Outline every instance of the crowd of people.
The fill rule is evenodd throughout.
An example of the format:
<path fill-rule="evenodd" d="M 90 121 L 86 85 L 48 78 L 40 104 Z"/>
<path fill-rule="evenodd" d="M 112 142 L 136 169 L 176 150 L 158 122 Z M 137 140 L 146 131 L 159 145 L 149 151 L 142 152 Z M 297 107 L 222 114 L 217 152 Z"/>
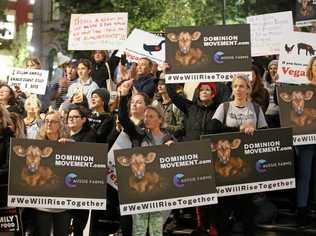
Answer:
<path fill-rule="evenodd" d="M 147 58 L 140 58 L 137 63 L 125 62 L 124 56 L 117 58 L 115 50 L 110 57 L 107 52 L 96 50 L 89 59 L 72 59 L 61 64 L 62 76 L 54 79 L 47 86 L 45 95 L 39 96 L 22 92 L 18 87 L 12 88 L 5 82 L 0 83 L 0 162 L 1 174 L 8 172 L 10 137 L 58 141 L 62 143 L 73 142 L 88 142 L 107 143 L 111 147 L 122 132 L 128 135 L 131 147 L 144 147 L 164 144 L 171 145 L 176 142 L 199 140 L 201 135 L 228 132 L 243 132 L 250 136 L 259 129 L 280 127 L 279 110 L 276 91 L 278 85 L 277 60 L 270 60 L 267 64 L 253 60 L 251 79 L 242 74 L 235 76 L 232 82 L 202 82 L 196 88 L 192 99 L 187 97 L 185 93 L 184 84 L 165 84 L 165 75 L 171 65 L 166 64 L 159 66 Z M 118 192 L 108 184 L 107 211 L 92 211 L 90 234 L 95 235 L 109 234 L 119 230 L 125 236 L 154 236 L 163 235 L 166 219 L 172 215 L 175 222 L 184 211 L 192 213 L 196 229 L 203 234 L 215 230 L 218 235 L 232 235 L 232 214 L 243 223 L 243 235 L 255 235 L 255 220 L 258 213 L 254 200 L 255 196 L 250 194 L 220 198 L 217 205 L 172 211 L 120 216 L 118 205 Z M 89 210 L 31 209 L 22 209 L 22 219 L 24 228 L 32 235 L 47 236 L 53 231 L 54 235 L 63 236 L 73 232 L 75 236 L 82 235 L 88 220 Z M 308 211 L 310 199 L 310 179 L 316 176 L 312 170 L 312 164 L 315 153 L 315 145 L 305 145 L 296 148 L 297 182 L 296 199 L 298 226 L 303 227 L 309 224 Z M 36 58 L 27 58 L 26 69 L 41 69 L 41 62 Z M 314 61 L 312 58 L 309 70 L 310 78 L 314 80 Z M 100 224 L 98 220 L 101 216 L 107 219 L 108 224 Z"/>

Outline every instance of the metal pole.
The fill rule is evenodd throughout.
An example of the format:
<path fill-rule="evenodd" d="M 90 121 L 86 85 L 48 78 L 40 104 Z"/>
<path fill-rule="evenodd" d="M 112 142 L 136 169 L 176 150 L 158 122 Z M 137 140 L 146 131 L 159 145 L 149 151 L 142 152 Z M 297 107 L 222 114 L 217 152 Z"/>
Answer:
<path fill-rule="evenodd" d="M 223 0 L 223 4 L 222 15 L 222 22 L 224 26 L 226 23 L 226 0 Z"/>

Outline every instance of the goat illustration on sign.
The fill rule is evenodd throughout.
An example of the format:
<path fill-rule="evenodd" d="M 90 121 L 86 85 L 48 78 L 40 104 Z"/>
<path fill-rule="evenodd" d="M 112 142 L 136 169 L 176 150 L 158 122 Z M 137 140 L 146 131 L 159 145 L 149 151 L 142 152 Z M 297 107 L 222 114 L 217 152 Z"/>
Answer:
<path fill-rule="evenodd" d="M 241 140 L 236 138 L 231 142 L 228 140 L 218 140 L 217 143 L 211 143 L 211 148 L 212 152 L 216 152 L 217 154 L 217 158 L 215 162 L 215 172 L 220 175 L 224 177 L 234 176 L 237 175 L 242 172 L 245 168 L 245 162 L 239 157 L 235 157 L 231 156 L 231 151 L 238 148 L 241 144 Z"/>
<path fill-rule="evenodd" d="M 160 180 L 160 176 L 154 171 L 146 171 L 146 165 L 151 163 L 154 162 L 154 161 L 156 157 L 156 153 L 152 152 L 150 152 L 146 155 L 139 153 L 132 154 L 130 157 L 125 156 L 121 156 L 117 158 L 118 163 L 123 166 L 126 167 L 130 167 L 132 172 L 132 174 L 129 178 L 129 187 L 140 193 L 147 192 L 151 191 L 158 186 L 159 186 Z"/>
<path fill-rule="evenodd" d="M 55 175 L 50 167 L 46 166 L 42 166 L 40 163 L 42 158 L 49 158 L 53 152 L 53 148 L 49 147 L 44 147 L 46 148 L 41 149 L 37 146 L 31 145 L 29 147 L 25 148 L 20 145 L 13 146 L 13 151 L 18 157 L 22 157 L 26 159 L 26 166 L 24 166 L 21 172 L 21 180 L 30 186 L 35 187 L 41 186 L 47 183 L 53 184 Z"/>

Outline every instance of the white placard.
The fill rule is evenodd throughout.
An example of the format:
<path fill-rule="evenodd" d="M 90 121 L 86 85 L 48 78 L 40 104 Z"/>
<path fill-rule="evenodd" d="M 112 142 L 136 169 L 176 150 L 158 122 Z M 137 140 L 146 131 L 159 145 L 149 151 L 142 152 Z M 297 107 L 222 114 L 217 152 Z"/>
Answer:
<path fill-rule="evenodd" d="M 127 57 L 127 60 L 131 62 L 137 62 L 140 58 L 145 57 L 159 64 L 163 63 L 165 60 L 165 38 L 139 29 L 134 29 L 122 46 L 117 54 L 119 56 L 125 52 Z"/>
<path fill-rule="evenodd" d="M 48 80 L 48 76 L 49 72 L 46 70 L 24 69 L 20 68 L 12 68 L 10 71 L 8 79 L 8 85 L 12 87 L 14 89 L 15 85 L 20 87 L 21 91 L 35 94 L 39 94 L 44 95 L 45 93 Z"/>
<path fill-rule="evenodd" d="M 316 34 L 312 33 L 293 32 L 288 34 L 283 40 L 280 49 L 280 53 L 278 67 L 279 82 L 285 83 L 302 84 L 309 84 L 310 82 L 307 77 L 307 68 L 311 58 L 315 56 L 316 44 Z"/>
<path fill-rule="evenodd" d="M 68 45 L 68 50 L 99 50 L 118 49 L 127 37 L 127 31 L 128 13 L 97 13 L 95 14 L 72 14 L 71 17 L 69 34 Z"/>
<path fill-rule="evenodd" d="M 253 16 L 247 17 L 247 21 L 250 25 L 251 33 L 251 53 L 252 57 L 259 56 L 278 54 L 280 49 L 280 44 L 284 39 L 288 33 L 293 31 L 293 26 L 292 11 L 288 11 L 284 12 L 274 13 Z"/>

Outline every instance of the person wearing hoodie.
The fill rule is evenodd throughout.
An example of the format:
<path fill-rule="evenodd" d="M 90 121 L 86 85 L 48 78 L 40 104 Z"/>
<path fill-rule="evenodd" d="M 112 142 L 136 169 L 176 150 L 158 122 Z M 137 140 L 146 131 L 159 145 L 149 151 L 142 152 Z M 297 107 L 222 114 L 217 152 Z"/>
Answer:
<path fill-rule="evenodd" d="M 108 104 L 110 99 L 110 95 L 108 91 L 103 88 L 99 88 L 101 89 L 97 89 L 92 92 L 92 97 L 91 106 L 92 112 L 89 114 L 88 119 L 91 126 L 91 127 L 95 129 L 97 136 L 97 140 L 95 140 L 99 143 L 105 143 L 107 142 L 107 138 L 110 133 L 114 127 L 114 117 L 109 113 L 108 108 Z"/>
<path fill-rule="evenodd" d="M 184 113 L 184 126 L 185 134 L 183 140 L 186 141 L 199 140 L 201 135 L 209 133 L 209 124 L 216 109 L 218 105 L 213 100 L 216 95 L 216 84 L 211 82 L 203 82 L 198 85 L 196 90 L 192 101 L 191 101 L 176 93 L 176 84 L 166 84 L 168 94 L 172 101 L 178 109 Z"/>

